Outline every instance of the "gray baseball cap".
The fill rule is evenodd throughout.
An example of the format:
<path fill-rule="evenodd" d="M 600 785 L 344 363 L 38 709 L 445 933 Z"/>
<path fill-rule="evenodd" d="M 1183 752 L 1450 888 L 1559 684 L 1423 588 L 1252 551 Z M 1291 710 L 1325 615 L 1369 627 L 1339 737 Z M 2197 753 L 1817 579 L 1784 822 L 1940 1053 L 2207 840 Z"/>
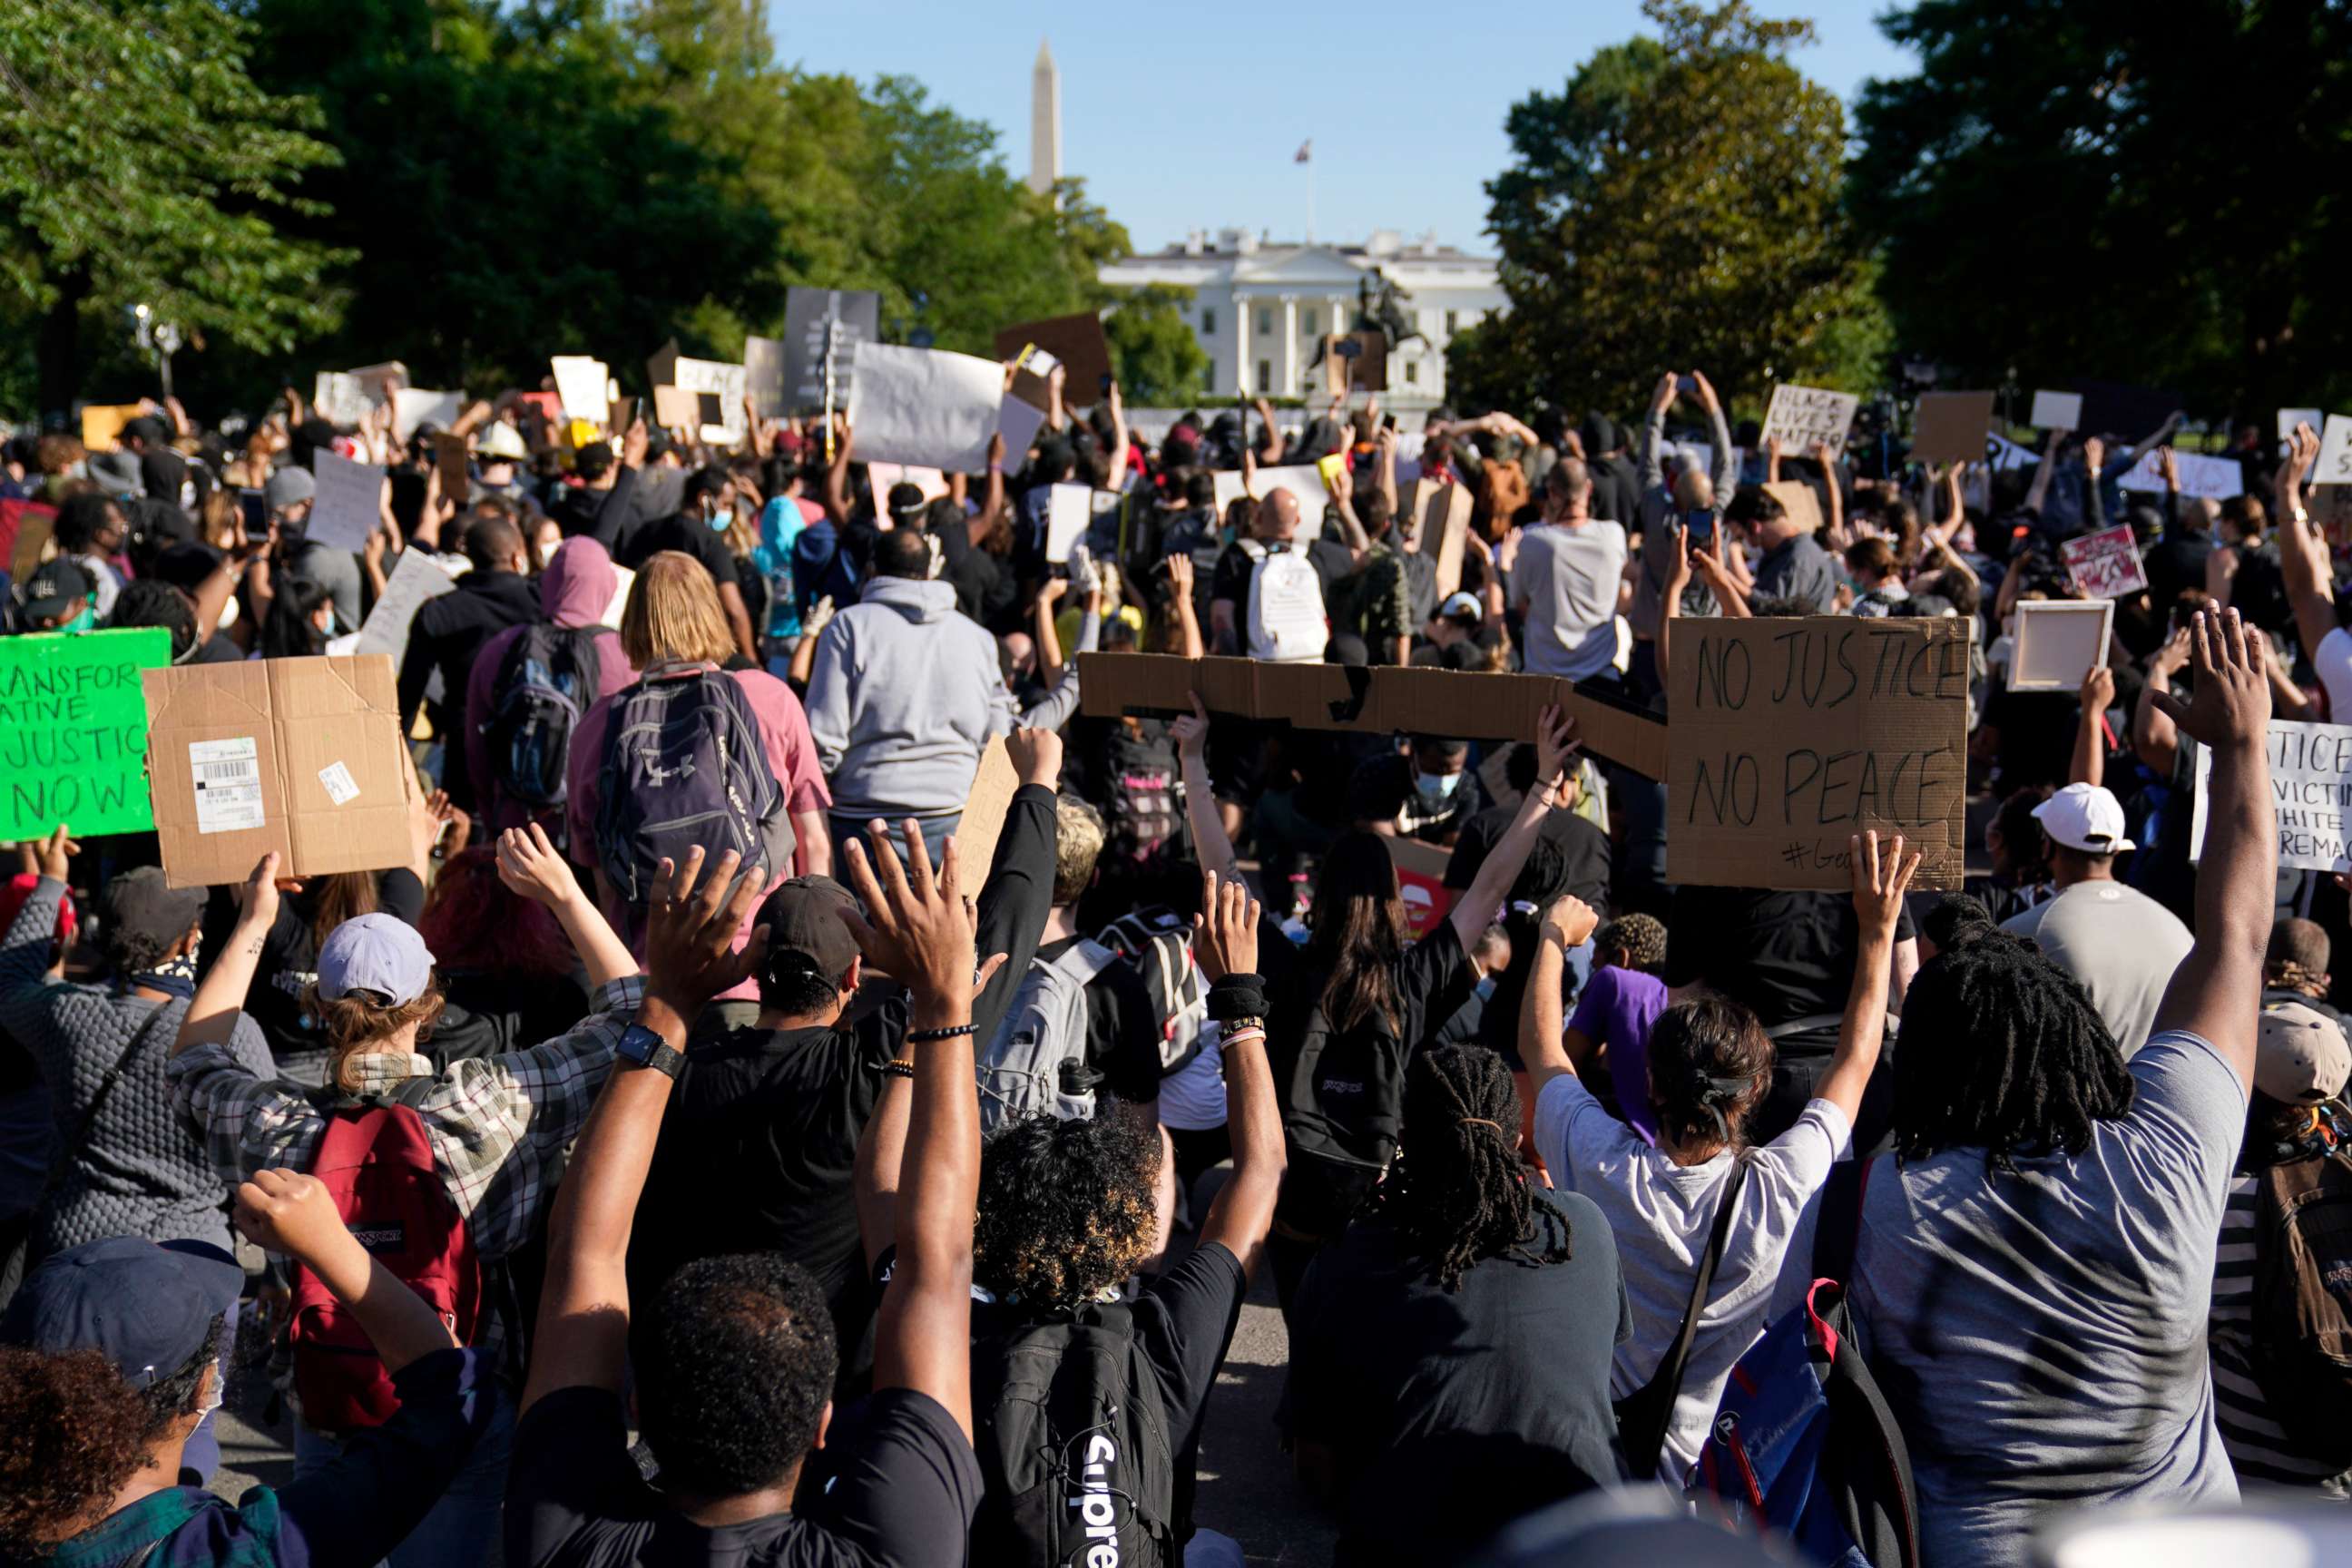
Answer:
<path fill-rule="evenodd" d="M 394 916 L 380 912 L 362 915 L 342 922 L 327 939 L 318 954 L 317 984 L 320 995 L 331 1001 L 357 989 L 380 995 L 397 1006 L 416 999 L 428 986 L 435 958 L 415 929 Z"/>

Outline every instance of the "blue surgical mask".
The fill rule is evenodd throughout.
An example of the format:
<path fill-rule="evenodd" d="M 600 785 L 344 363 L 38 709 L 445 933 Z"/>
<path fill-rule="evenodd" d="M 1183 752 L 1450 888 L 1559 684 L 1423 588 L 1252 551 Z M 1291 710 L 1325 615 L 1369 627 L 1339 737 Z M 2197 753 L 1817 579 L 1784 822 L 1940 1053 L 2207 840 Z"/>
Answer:
<path fill-rule="evenodd" d="M 329 604 L 325 608 L 325 622 L 321 630 L 324 637 L 331 638 L 338 635 L 337 620 L 332 605 Z"/>
<path fill-rule="evenodd" d="M 1416 772 L 1415 784 L 1417 791 L 1425 798 L 1441 800 L 1452 797 L 1457 789 L 1463 775 L 1458 773 L 1444 774 L 1437 774 L 1425 772 Z"/>

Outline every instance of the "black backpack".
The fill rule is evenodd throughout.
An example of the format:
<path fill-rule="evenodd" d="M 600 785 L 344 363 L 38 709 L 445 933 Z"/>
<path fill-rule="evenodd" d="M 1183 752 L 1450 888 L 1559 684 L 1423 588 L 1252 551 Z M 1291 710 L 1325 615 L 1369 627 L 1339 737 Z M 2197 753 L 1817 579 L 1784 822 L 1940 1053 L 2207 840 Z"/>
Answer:
<path fill-rule="evenodd" d="M 2339 1467 L 2352 1464 L 2352 1157 L 2335 1152 L 2273 1164 L 2259 1173 L 2252 1332 L 2252 1369 L 2273 1417 L 2294 1440 L 2296 1452 Z"/>
<path fill-rule="evenodd" d="M 583 711 L 597 700 L 600 689 L 599 627 L 568 628 L 541 622 L 527 626 L 505 654 L 492 686 L 490 711 L 477 726 L 488 740 L 492 769 L 502 792 L 533 808 L 558 805 L 566 802 L 568 760 L 572 733 Z"/>
<path fill-rule="evenodd" d="M 730 849 L 741 856 L 740 871 L 762 870 L 770 882 L 789 872 L 794 840 L 782 791 L 765 753 L 755 714 L 740 684 L 725 672 L 706 669 L 642 679 L 615 700 L 601 765 L 596 837 L 597 862 L 625 902 L 641 910 L 665 857 L 682 864 L 688 849 L 700 845 L 713 859 Z"/>
<path fill-rule="evenodd" d="M 1148 723 L 1142 735 L 1131 733 L 1119 722 L 1101 752 L 1104 774 L 1101 792 L 1108 853 L 1121 861 L 1141 860 L 1178 835 L 1182 819 L 1179 793 L 1179 760 L 1161 726 Z"/>
<path fill-rule="evenodd" d="M 1276 1212 L 1283 1224 L 1311 1237 L 1335 1237 L 1358 1213 L 1396 1154 L 1408 1049 L 1385 1025 L 1373 1018 L 1346 1032 L 1334 1032 L 1318 1004 L 1294 1054 L 1286 1051 L 1275 1064 L 1289 1156 Z"/>
<path fill-rule="evenodd" d="M 990 1323 L 986 1312 L 975 1327 L 972 1363 L 974 1443 L 986 1486 L 970 1531 L 971 1563 L 1054 1568 L 1092 1562 L 1115 1562 L 1122 1568 L 1157 1568 L 1174 1560 L 1178 1548 L 1174 1505 L 1175 1453 L 1156 1375 L 1134 1338 L 1131 1312 L 1124 1304 L 1108 1303 Z"/>
<path fill-rule="evenodd" d="M 1163 907 L 1150 907 L 1124 915 L 1102 930 L 1095 940 L 1137 973 L 1150 996 L 1160 1026 L 1161 1077 L 1171 1076 L 1191 1064 L 1200 1054 L 1209 984 L 1192 956 L 1191 921 Z"/>

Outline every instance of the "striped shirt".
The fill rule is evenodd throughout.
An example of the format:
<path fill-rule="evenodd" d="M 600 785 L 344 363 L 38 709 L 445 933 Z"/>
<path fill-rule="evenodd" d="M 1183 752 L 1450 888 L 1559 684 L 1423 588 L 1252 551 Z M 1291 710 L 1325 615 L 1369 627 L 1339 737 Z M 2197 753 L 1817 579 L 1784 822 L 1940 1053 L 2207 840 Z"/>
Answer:
<path fill-rule="evenodd" d="M 2219 1239 L 2208 1333 L 2216 1419 L 2226 1451 L 2242 1483 L 2266 1483 L 2346 1496 L 2352 1471 L 2339 1475 L 2326 1465 L 2297 1455 L 2294 1441 L 2273 1417 L 2252 1367 L 2252 1301 L 2257 1249 L 2260 1176 L 2242 1173 L 2231 1176 Z"/>

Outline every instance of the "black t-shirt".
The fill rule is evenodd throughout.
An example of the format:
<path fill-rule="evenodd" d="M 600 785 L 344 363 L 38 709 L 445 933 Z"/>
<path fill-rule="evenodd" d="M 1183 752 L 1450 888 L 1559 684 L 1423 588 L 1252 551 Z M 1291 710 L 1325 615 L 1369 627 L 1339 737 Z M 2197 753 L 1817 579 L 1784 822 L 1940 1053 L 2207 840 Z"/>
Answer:
<path fill-rule="evenodd" d="M 1482 1259 L 1464 1274 L 1458 1291 L 1444 1291 L 1420 1263 L 1402 1256 L 1399 1236 L 1384 1219 L 1360 1220 L 1317 1257 L 1299 1290 L 1294 1316 L 1290 1394 L 1297 1437 L 1331 1449 L 1342 1491 L 1337 1563 L 1450 1563 L 1473 1551 L 1503 1524 L 1548 1502 L 1626 1479 L 1609 1390 L 1614 1350 L 1633 1330 L 1613 1237 L 1601 1210 L 1578 1193 L 1534 1190 L 1530 1196 L 1558 1212 L 1569 1226 L 1570 1258 L 1552 1265 L 1506 1254 Z"/>
<path fill-rule="evenodd" d="M 1766 1029 L 1816 1016 L 1831 1021 L 1775 1041 L 1780 1058 L 1825 1058 L 1832 1054 L 1851 987 L 1860 929 L 1850 897 L 1823 891 L 1777 891 L 1686 885 L 1676 888 L 1669 918 L 1666 983 L 1675 986 L 1703 983 L 1751 1008 Z M 1915 931 L 1907 906 L 1897 914 L 1895 941 L 1911 940 Z"/>
<path fill-rule="evenodd" d="M 945 1408 L 929 1396 L 910 1389 L 881 1389 L 836 1422 L 807 1463 L 822 1472 L 799 1489 L 812 1502 L 802 1510 L 717 1528 L 696 1524 L 674 1510 L 632 1461 L 622 1401 L 614 1392 L 581 1385 L 548 1394 L 521 1419 L 515 1431 L 505 1510 L 505 1560 L 515 1568 L 610 1568 L 772 1564 L 795 1568 L 925 1568 L 964 1562 L 966 1534 L 982 1487 L 974 1452 Z"/>
<path fill-rule="evenodd" d="M 1609 918 L 1612 846 L 1606 832 L 1572 810 L 1554 809 L 1539 827 L 1539 837 L 1559 846 L 1569 868 L 1568 892 L 1587 903 L 1604 920 Z M 1517 808 L 1498 806 L 1478 813 L 1465 824 L 1444 873 L 1444 885 L 1450 889 L 1467 889 L 1494 848 L 1507 834 Z"/>
<path fill-rule="evenodd" d="M 618 563 L 635 571 L 655 553 L 664 551 L 678 551 L 696 557 L 709 573 L 714 585 L 740 584 L 736 561 L 723 531 L 713 530 L 700 519 L 678 513 L 645 525 L 628 537 L 614 556 Z"/>
<path fill-rule="evenodd" d="M 1077 1094 L 1098 1089 L 1133 1105 L 1156 1101 L 1160 1093 L 1161 1020 L 1140 974 L 1122 961 L 1105 969 L 1086 986 L 1087 1023 L 1085 1067 L 1064 1066 L 1063 1092 Z M 1043 965 L 1056 961 L 1081 938 L 1073 937 L 1038 946 L 1034 962 Z"/>

